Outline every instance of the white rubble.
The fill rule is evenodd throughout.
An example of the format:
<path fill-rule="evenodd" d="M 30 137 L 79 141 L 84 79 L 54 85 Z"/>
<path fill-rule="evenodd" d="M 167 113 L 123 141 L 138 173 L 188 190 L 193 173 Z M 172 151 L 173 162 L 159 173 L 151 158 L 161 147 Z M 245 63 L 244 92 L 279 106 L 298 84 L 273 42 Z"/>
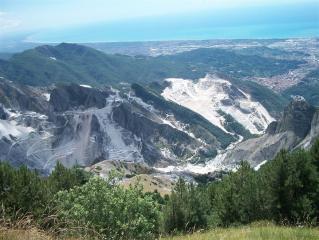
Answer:
<path fill-rule="evenodd" d="M 219 113 L 222 111 L 230 115 L 253 134 L 260 134 L 264 132 L 267 127 L 274 119 L 260 103 L 252 100 L 251 96 L 239 89 L 236 90 L 242 93 L 238 96 L 230 96 L 232 85 L 229 81 L 213 76 L 208 75 L 204 78 L 202 78 L 196 81 L 178 78 L 172 78 L 166 79 L 171 85 L 163 90 L 162 95 L 165 99 L 170 100 L 194 111 L 201 115 L 216 126 L 227 132 L 223 124 L 225 120 L 223 116 Z M 224 104 L 223 101 L 228 101 L 232 104 Z"/>

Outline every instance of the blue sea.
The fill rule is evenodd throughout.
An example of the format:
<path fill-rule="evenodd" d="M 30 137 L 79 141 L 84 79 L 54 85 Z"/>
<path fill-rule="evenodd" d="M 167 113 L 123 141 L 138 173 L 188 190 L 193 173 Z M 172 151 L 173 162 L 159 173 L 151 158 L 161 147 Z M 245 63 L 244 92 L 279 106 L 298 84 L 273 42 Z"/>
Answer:
<path fill-rule="evenodd" d="M 115 22 L 99 23 L 69 28 L 38 32 L 29 37 L 29 41 L 48 42 L 99 42 L 128 41 L 172 40 L 223 39 L 250 39 L 273 38 L 312 37 L 319 37 L 319 7 L 317 3 L 303 5 L 283 5 L 259 7 L 225 9 L 217 11 L 209 10 L 199 12 L 180 15 L 168 15 L 126 20 Z"/>

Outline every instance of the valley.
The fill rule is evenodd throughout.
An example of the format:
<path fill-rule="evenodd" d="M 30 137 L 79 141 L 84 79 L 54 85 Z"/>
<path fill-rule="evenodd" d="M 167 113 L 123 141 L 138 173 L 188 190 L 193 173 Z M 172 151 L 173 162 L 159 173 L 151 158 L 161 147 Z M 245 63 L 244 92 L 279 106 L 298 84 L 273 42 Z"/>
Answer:
<path fill-rule="evenodd" d="M 234 1 L 206 0 L 140 0 L 78 1 L 0 0 L 0 240 L 72 239 L 95 240 L 178 240 L 184 239 L 275 240 L 319 239 L 319 14 L 319 0 L 265 1 L 240 0 Z"/>
<path fill-rule="evenodd" d="M 75 44 L 44 45 L 16 54 L 0 62 L 2 115 L 1 124 L 1 157 L 16 166 L 24 164 L 45 174 L 50 173 L 58 161 L 69 167 L 76 165 L 87 167 L 105 160 L 137 164 L 143 163 L 152 168 L 153 175 L 159 174 L 165 177 L 172 175 L 172 179 L 184 174 L 192 179 L 198 174 L 213 175 L 219 172 L 230 171 L 245 159 L 254 167 L 274 157 L 282 148 L 287 149 L 310 146 L 317 135 L 317 110 L 308 104 L 308 99 L 313 106 L 319 104 L 313 94 L 304 94 L 298 84 L 317 84 L 316 74 L 309 83 L 304 80 L 318 67 L 317 52 L 318 39 L 289 39 L 285 40 L 227 40 L 160 42 L 116 44 L 89 44 L 92 48 Z M 289 114 L 305 116 L 307 120 L 293 124 L 294 119 L 287 118 Z M 301 134 L 297 133 L 300 123 L 305 130 Z M 295 127 L 287 129 L 283 127 L 290 124 Z M 300 94 L 303 98 L 291 98 Z M 290 103 L 290 110 L 285 110 Z M 130 55 L 120 55 L 125 52 Z M 303 103 L 298 107 L 298 101 Z"/>
<path fill-rule="evenodd" d="M 130 49 L 132 54 L 105 53 L 105 51 L 77 44 L 42 45 L 0 60 L 0 188 L 5 208 L 2 210 L 4 231 L 9 234 L 12 228 L 36 229 L 34 235 L 67 238 L 70 236 L 90 239 L 155 239 L 163 234 L 163 239 L 183 239 L 185 236 L 171 236 L 195 232 L 186 236 L 191 239 L 210 239 L 213 236 L 215 238 L 233 237 L 238 240 L 238 230 L 244 238 L 271 239 L 282 235 L 316 238 L 317 232 L 311 228 L 303 228 L 305 231 L 298 231 L 295 228 L 280 227 L 272 223 L 281 224 L 285 221 L 292 225 L 315 226 L 318 209 L 319 84 L 316 51 L 317 39 L 306 40 L 207 41 L 209 42 L 155 43 L 150 53 L 146 44 L 144 48 Z M 250 226 L 249 224 L 260 221 L 268 226 Z M 201 229 L 214 229 L 203 233 L 195 233 Z M 134 49 L 145 55 L 134 55 Z M 17 214 L 16 205 L 22 212 Z M 121 51 L 126 51 L 125 43 Z M 229 226 L 242 226 L 236 229 Z"/>

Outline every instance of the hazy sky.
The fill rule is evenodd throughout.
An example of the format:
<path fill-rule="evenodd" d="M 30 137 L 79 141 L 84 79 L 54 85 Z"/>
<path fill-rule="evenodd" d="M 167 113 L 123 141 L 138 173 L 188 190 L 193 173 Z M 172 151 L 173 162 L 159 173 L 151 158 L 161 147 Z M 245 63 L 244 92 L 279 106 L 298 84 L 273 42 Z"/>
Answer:
<path fill-rule="evenodd" d="M 189 39 L 214 36 L 218 30 L 223 33 L 220 37 L 227 36 L 222 28 L 226 25 L 233 31 L 232 37 L 241 37 L 238 27 L 237 20 L 240 22 L 242 18 L 248 18 L 243 22 L 244 26 L 250 23 L 250 29 L 256 28 L 256 25 L 275 24 L 271 17 L 267 20 L 267 16 L 271 16 L 273 12 L 279 16 L 282 11 L 283 19 L 278 18 L 278 24 L 284 24 L 287 18 L 298 23 L 306 24 L 299 27 L 299 34 L 303 27 L 306 35 L 316 35 L 319 18 L 319 0 L 215 0 L 0 0 L 0 36 L 4 39 L 19 36 L 25 40 L 34 41 L 87 41 L 110 41 L 151 40 L 171 38 L 188 38 L 187 34 L 189 30 Z M 190 27 L 183 29 L 183 33 L 178 32 L 182 21 Z M 215 28 L 214 34 L 209 35 L 202 34 L 205 29 L 211 31 Z M 135 29 L 139 30 L 141 34 L 137 34 Z M 208 20 L 213 24 L 205 24 Z M 159 27 L 163 34 L 158 33 Z M 259 22 L 260 17 L 265 20 Z M 246 30 L 247 34 L 253 30 Z M 196 35 L 195 31 L 202 32 Z"/>

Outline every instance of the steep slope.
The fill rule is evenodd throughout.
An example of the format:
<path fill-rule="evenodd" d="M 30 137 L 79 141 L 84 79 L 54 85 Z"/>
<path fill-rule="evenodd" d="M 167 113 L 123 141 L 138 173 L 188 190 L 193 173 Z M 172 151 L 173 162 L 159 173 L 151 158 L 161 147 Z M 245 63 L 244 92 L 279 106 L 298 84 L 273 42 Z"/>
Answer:
<path fill-rule="evenodd" d="M 288 98 L 288 97 L 298 95 L 302 96 L 311 104 L 315 106 L 319 106 L 319 68 L 310 73 L 305 77 L 301 80 L 301 82 L 294 86 L 286 90 L 285 90 L 283 94 Z"/>
<path fill-rule="evenodd" d="M 205 162 L 214 157 L 219 150 L 224 148 L 224 142 L 220 142 L 220 136 L 215 136 L 213 132 L 206 132 L 205 127 L 214 129 L 221 132 L 218 128 L 202 119 L 198 120 L 203 122 L 204 126 L 189 127 L 189 122 L 175 116 L 173 112 L 165 111 L 147 103 L 135 95 L 133 91 L 129 92 L 120 92 L 109 87 L 95 88 L 73 84 L 69 85 L 60 85 L 54 88 L 36 88 L 15 84 L 9 81 L 2 81 L 0 86 L 4 89 L 14 89 L 17 93 L 10 91 L 3 91 L 1 101 L 3 105 L 0 109 L 0 159 L 9 162 L 15 166 L 26 165 L 30 168 L 34 168 L 46 174 L 51 171 L 58 160 L 68 167 L 75 165 L 88 166 L 103 160 L 108 160 L 138 163 L 144 163 L 150 166 L 158 166 L 175 165 L 182 162 Z M 222 133 L 233 141 L 233 137 L 226 133 Z M 198 115 L 187 109 L 188 114 Z M 19 103 L 20 97 L 24 102 Z"/>
<path fill-rule="evenodd" d="M 115 55 L 107 55 L 94 49 L 74 44 L 67 44 L 63 43 L 56 46 L 41 46 L 15 55 L 7 62 L 4 61 L 0 62 L 0 72 L 2 72 L 4 76 L 16 82 L 31 85 L 47 85 L 60 82 L 86 83 L 90 84 L 109 83 L 124 81 L 127 75 L 126 68 L 133 69 L 134 60 L 130 57 Z"/>
<path fill-rule="evenodd" d="M 252 55 L 242 55 L 223 49 L 199 49 L 174 55 L 168 56 L 149 57 L 141 56 L 134 57 L 121 55 L 110 55 L 91 48 L 75 44 L 69 44 L 63 43 L 56 46 L 51 46 L 45 45 L 13 55 L 8 61 L 0 60 L 0 73 L 2 76 L 17 82 L 34 85 L 43 85 L 60 82 L 67 82 L 95 84 L 107 83 L 110 84 L 117 84 L 121 82 L 142 82 L 161 81 L 167 78 L 181 78 L 194 79 L 203 77 L 208 73 L 216 72 L 222 74 L 228 75 L 232 78 L 255 77 L 265 77 L 283 73 L 291 69 L 297 68 L 302 62 L 293 60 L 281 60 Z"/>
<path fill-rule="evenodd" d="M 137 84 L 133 84 L 132 87 L 137 97 L 141 98 L 145 102 L 150 104 L 156 108 L 166 113 L 165 121 L 176 128 L 187 132 L 191 132 L 195 137 L 200 139 L 206 142 L 211 145 L 218 145 L 225 149 L 228 145 L 237 140 L 236 136 L 233 135 L 224 131 L 210 122 L 198 113 L 194 112 L 189 109 L 170 101 L 166 101 L 162 96 L 155 92 L 150 89 L 147 89 Z"/>
<path fill-rule="evenodd" d="M 225 114 L 229 115 L 241 125 L 245 127 L 251 134 L 261 134 L 267 128 L 268 124 L 274 120 L 267 111 L 260 103 L 252 101 L 251 96 L 250 96 L 241 90 L 233 86 L 229 81 L 208 75 L 205 78 L 199 79 L 197 84 L 190 80 L 178 79 L 166 79 L 170 84 L 170 86 L 164 89 L 162 95 L 165 99 L 173 101 L 198 113 L 216 126 L 227 132 L 226 119 Z"/>
<path fill-rule="evenodd" d="M 283 149 L 290 151 L 299 148 L 309 148 L 319 136 L 319 109 L 317 109 L 308 104 L 302 97 L 295 97 L 286 108 L 282 116 L 279 121 L 272 122 L 268 127 L 265 134 L 259 137 L 248 139 L 242 142 L 229 145 L 227 149 L 219 151 L 217 156 L 204 164 L 191 164 L 191 163 L 174 166 L 170 166 L 162 168 L 157 168 L 160 172 L 173 174 L 176 173 L 184 173 L 207 174 L 215 173 L 221 171 L 231 171 L 237 168 L 241 161 L 248 161 L 253 168 L 257 169 L 267 161 L 272 159 Z"/>
<path fill-rule="evenodd" d="M 28 86 L 14 83 L 3 78 L 0 81 L 0 103 L 4 105 L 7 108 L 11 108 L 17 110 L 25 110 L 43 113 L 45 112 L 48 106 L 48 103 L 45 96 L 40 89 L 38 89 Z"/>
<path fill-rule="evenodd" d="M 257 166 L 264 161 L 273 159 L 278 152 L 283 149 L 290 150 L 294 149 L 297 147 L 309 147 L 314 140 L 318 137 L 318 117 L 319 111 L 307 103 L 303 97 L 295 97 L 285 109 L 281 118 L 278 122 L 271 123 L 267 129 L 266 134 L 260 137 L 247 140 L 239 144 L 223 156 L 222 163 L 225 165 L 234 166 L 241 161 L 246 160 L 250 162 L 252 166 Z"/>
<path fill-rule="evenodd" d="M 251 96 L 252 100 L 259 102 L 274 116 L 281 112 L 286 104 L 286 99 L 263 86 L 248 80 L 261 77 L 266 78 L 278 74 L 287 72 L 292 69 L 298 68 L 302 61 L 276 59 L 252 55 L 245 55 L 224 49 L 198 49 L 173 55 L 156 57 L 138 56 L 110 55 L 91 48 L 75 44 L 63 43 L 55 46 L 41 46 L 16 54 L 7 60 L 0 60 L 0 77 L 4 77 L 17 83 L 38 86 L 46 86 L 58 83 L 67 83 L 88 84 L 94 86 L 100 86 L 104 84 L 120 87 L 123 83 L 137 83 L 145 85 L 155 81 L 162 84 L 165 79 L 170 78 L 197 79 L 205 77 L 208 74 L 217 74 L 223 78 L 229 80 L 233 85 L 242 90 Z"/>
<path fill-rule="evenodd" d="M 265 161 L 271 159 L 282 149 L 292 150 L 298 147 L 310 147 L 319 132 L 319 111 L 312 107 L 302 97 L 297 97 L 286 107 L 280 120 L 271 122 L 262 136 L 253 138 L 252 134 L 244 135 L 245 131 L 257 131 L 261 125 L 264 131 L 266 125 L 271 119 L 262 105 L 251 100 L 248 94 L 222 79 L 212 79 L 208 77 L 195 83 L 179 79 L 185 88 L 178 87 L 176 93 L 172 82 L 164 88 L 163 94 L 180 99 L 186 99 L 188 103 L 197 103 L 201 100 L 200 108 L 185 107 L 174 102 L 168 101 L 155 91 L 135 84 L 127 91 L 120 92 L 109 87 L 95 88 L 73 84 L 69 85 L 60 85 L 53 88 L 37 88 L 16 84 L 6 80 L 0 82 L 1 102 L 0 113 L 0 159 L 8 161 L 16 167 L 24 164 L 45 174 L 49 173 L 59 160 L 66 166 L 80 165 L 89 166 L 104 160 L 120 161 L 146 164 L 163 172 L 194 173 L 207 173 L 216 171 L 233 169 L 243 160 L 247 160 L 256 168 Z M 223 121 L 216 122 L 210 117 L 213 112 Z M 200 112 L 204 109 L 211 109 L 211 111 Z M 241 142 L 244 137 L 251 138 Z"/>

